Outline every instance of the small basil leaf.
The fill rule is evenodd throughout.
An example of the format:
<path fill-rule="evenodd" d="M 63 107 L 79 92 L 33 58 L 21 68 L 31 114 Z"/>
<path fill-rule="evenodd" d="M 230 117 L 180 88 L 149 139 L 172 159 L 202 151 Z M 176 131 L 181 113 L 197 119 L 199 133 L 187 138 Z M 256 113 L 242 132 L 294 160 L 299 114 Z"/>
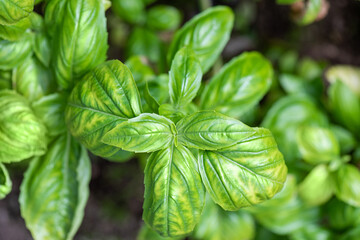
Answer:
<path fill-rule="evenodd" d="M 299 150 L 304 160 L 309 163 L 316 164 L 325 162 L 329 162 L 339 157 L 340 153 L 340 147 L 338 142 L 335 136 L 332 131 L 326 128 L 319 127 L 313 126 L 301 126 L 297 131 L 297 138 L 296 140 L 298 144 Z"/>
<path fill-rule="evenodd" d="M 147 25 L 151 28 L 155 30 L 161 30 L 159 31 L 168 30 L 174 30 L 178 28 L 181 22 L 182 18 L 181 14 L 177 8 L 171 6 L 165 5 L 156 5 L 148 10 L 147 15 Z"/>
<path fill-rule="evenodd" d="M 202 68 L 203 73 L 206 73 L 214 63 L 222 51 L 230 37 L 230 34 L 233 26 L 234 18 L 234 14 L 230 8 L 223 6 L 216 6 L 208 9 L 199 14 L 186 23 L 181 29 L 177 31 L 171 43 L 167 58 L 169 64 L 173 59 L 178 50 L 184 46 L 189 45 L 194 50 L 196 55 L 198 58 Z"/>
<path fill-rule="evenodd" d="M 182 144 L 189 147 L 207 150 L 215 150 L 230 146 L 255 134 L 255 131 L 250 127 L 237 120 L 216 112 L 214 111 L 200 111 L 202 112 L 197 112 L 186 117 L 177 123 L 178 135 L 178 141 Z"/>
<path fill-rule="evenodd" d="M 346 86 L 358 96 L 360 97 L 360 68 L 346 65 L 335 65 L 337 66 L 330 67 L 326 72 L 326 77 L 328 81 L 332 84 L 336 82 L 338 80 L 342 81 Z"/>
<path fill-rule="evenodd" d="M 189 47 L 184 47 L 179 50 L 176 54 L 173 60 L 169 74 L 169 93 L 171 102 L 177 107 L 183 106 L 189 104 L 195 97 L 200 87 L 201 83 L 202 76 L 202 72 L 200 64 L 193 50 Z"/>
<path fill-rule="evenodd" d="M 0 38 L 0 69 L 3 70 L 8 70 L 12 69 L 17 66 L 21 65 L 32 53 L 32 47 L 31 40 L 32 42 L 30 35 L 29 35 L 22 37 L 19 41 L 12 42 L 5 40 L 1 40 Z"/>
<path fill-rule="evenodd" d="M 165 117 L 154 114 L 145 113 L 139 115 L 139 116 L 128 120 L 119 124 L 103 136 L 101 140 L 103 143 L 129 151 L 140 152 L 153 152 L 161 149 L 168 148 L 170 144 L 174 141 L 174 136 L 176 132 L 174 123 Z"/>
<path fill-rule="evenodd" d="M 130 23 L 140 23 L 144 21 L 145 15 L 145 8 L 143 0 L 114 0 L 112 2 L 112 9 L 116 15 L 117 14 L 120 17 L 126 21 Z"/>
<path fill-rule="evenodd" d="M 321 0 L 309 0 L 307 3 L 306 7 L 306 11 L 305 13 L 299 21 L 299 24 L 302 25 L 306 25 L 311 23 L 315 21 L 321 9 L 321 6 L 323 1 Z"/>
<path fill-rule="evenodd" d="M 0 200 L 4 198 L 11 192 L 12 186 L 12 182 L 9 176 L 9 174 L 5 166 L 1 163 L 0 164 Z"/>
<path fill-rule="evenodd" d="M 159 104 L 162 104 L 168 102 L 169 98 L 169 75 L 167 74 L 162 74 L 153 78 L 148 81 L 148 85 L 149 91 L 150 93 Z"/>
<path fill-rule="evenodd" d="M 0 24 L 3 25 L 10 25 L 14 24 L 22 19 L 26 17 L 33 11 L 34 5 L 34 0 L 20 0 L 22 1 L 14 0 L 2 0 L 0 3 Z"/>
<path fill-rule="evenodd" d="M 51 52 L 50 41 L 48 37 L 45 32 L 41 32 L 36 34 L 34 39 L 33 46 L 34 52 L 36 56 L 41 62 L 44 66 L 49 67 L 50 65 Z"/>
<path fill-rule="evenodd" d="M 163 104 L 161 105 L 160 105 L 158 110 L 160 115 L 162 115 L 170 119 L 175 123 L 176 123 L 187 115 L 186 111 L 177 109 L 173 105 L 169 104 Z"/>
<path fill-rule="evenodd" d="M 51 136 L 56 136 L 66 131 L 65 116 L 65 111 L 67 99 L 68 96 L 65 94 L 55 93 L 50 95 L 45 96 L 34 102 L 33 101 L 32 108 L 36 116 L 43 121 L 48 130 L 48 134 Z"/>
<path fill-rule="evenodd" d="M 318 165 L 310 172 L 299 186 L 299 193 L 300 197 L 304 200 L 307 205 L 312 206 L 317 206 L 325 203 L 333 196 L 334 190 L 330 173 L 326 165 Z"/>
<path fill-rule="evenodd" d="M 201 96 L 201 109 L 213 109 L 222 113 L 236 118 L 240 117 L 257 104 L 269 89 L 272 80 L 273 72 L 270 62 L 257 52 L 252 52 L 248 53 L 245 53 L 234 59 L 227 64 L 211 79 L 209 84 L 205 88 Z"/>
<path fill-rule="evenodd" d="M 55 141 L 51 145 L 48 152 L 42 158 L 34 158 L 25 174 L 21 187 L 20 195 L 19 199 L 22 217 L 25 219 L 26 225 L 35 239 L 72 240 L 82 221 L 84 210 L 89 194 L 89 184 L 91 173 L 91 164 L 85 148 L 82 147 L 71 138 L 70 134 L 66 134 L 61 136 Z"/>
<path fill-rule="evenodd" d="M 58 2 L 57 8 L 64 7 L 63 14 L 59 23 L 59 29 L 54 33 L 53 61 L 52 65 L 59 85 L 64 89 L 68 89 L 73 87 L 75 81 L 80 79 L 84 74 L 97 65 L 105 61 L 107 49 L 107 36 L 105 12 L 102 2 L 98 0 L 66 0 L 65 6 Z"/>
<path fill-rule="evenodd" d="M 207 191 L 215 202 L 224 209 L 229 211 L 233 211 L 259 203 L 272 198 L 275 194 L 281 190 L 286 179 L 287 169 L 282 155 L 278 149 L 276 143 L 269 130 L 265 129 L 257 129 L 255 134 L 231 147 L 221 149 L 217 151 L 201 151 L 199 154 L 199 167 L 203 182 Z"/>
<path fill-rule="evenodd" d="M 36 118 L 27 101 L 27 100 L 13 91 L 5 90 L 1 90 L 0 95 L 0 162 L 16 162 L 35 156 L 39 156 L 45 153 L 46 149 L 46 129 L 40 120 Z"/>
<path fill-rule="evenodd" d="M 145 198 L 143 208 L 143 220 L 164 237 L 176 237 L 185 235 L 190 233 L 198 222 L 204 205 L 204 199 L 205 193 L 198 170 L 196 160 L 190 151 L 186 148 L 180 145 L 176 147 L 172 144 L 170 147 L 151 154 L 147 161 L 145 172 Z"/>
<path fill-rule="evenodd" d="M 122 155 L 120 149 L 102 143 L 101 139 L 105 133 L 114 128 L 117 124 L 126 120 L 137 116 L 141 113 L 140 98 L 135 82 L 128 68 L 119 61 L 112 60 L 98 66 L 88 73 L 79 84 L 75 86 L 69 98 L 65 116 L 70 132 L 87 148 L 96 155 L 109 159 L 116 160 L 117 154 Z"/>
<path fill-rule="evenodd" d="M 30 27 L 30 22 L 29 17 L 27 17 L 23 19 L 12 25 L 1 25 L 0 23 L 0 38 L 11 41 L 16 41 L 20 39 L 28 28 Z"/>
<path fill-rule="evenodd" d="M 329 223 L 331 227 L 337 230 L 343 230 L 356 226 L 359 222 L 360 224 L 360 208 L 356 208 L 334 198 L 327 207 L 326 212 L 328 213 L 328 217 Z"/>
<path fill-rule="evenodd" d="M 224 239 L 228 239 L 245 240 L 254 239 L 255 233 L 255 223 L 250 213 L 241 210 L 234 212 L 224 210 L 213 202 L 211 199 L 207 198 L 207 200 L 199 223 L 196 227 L 193 234 L 194 239 L 219 240 Z"/>
<path fill-rule="evenodd" d="M 335 190 L 335 194 L 337 198 L 345 202 L 350 205 L 357 207 L 360 207 L 360 173 L 359 169 L 352 165 L 348 164 L 344 164 L 335 172 L 334 176 Z"/>
<path fill-rule="evenodd" d="M 56 90 L 56 83 L 49 68 L 44 67 L 35 57 L 30 57 L 22 64 L 14 69 L 12 78 L 13 84 L 15 90 L 26 98 L 31 102 L 39 99 L 44 96 L 53 92 Z"/>
<path fill-rule="evenodd" d="M 330 125 L 330 129 L 334 134 L 336 138 L 339 143 L 341 149 L 341 153 L 344 154 L 346 154 L 350 152 L 355 148 L 356 144 L 356 140 L 353 135 L 350 131 L 340 126 L 336 125 Z"/>

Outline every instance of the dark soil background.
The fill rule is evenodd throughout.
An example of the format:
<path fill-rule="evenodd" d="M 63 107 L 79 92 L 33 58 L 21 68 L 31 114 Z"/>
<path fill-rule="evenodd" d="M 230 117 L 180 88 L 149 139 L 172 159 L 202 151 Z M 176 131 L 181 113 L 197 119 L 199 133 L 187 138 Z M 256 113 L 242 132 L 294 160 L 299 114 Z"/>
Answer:
<path fill-rule="evenodd" d="M 325 60 L 331 63 L 336 63 L 360 65 L 360 1 L 352 0 L 329 0 L 330 8 L 325 18 L 308 26 L 300 27 L 291 21 L 291 7 L 275 5 L 275 0 L 261 0 L 252 5 L 255 0 L 236 0 L 213 0 L 213 5 L 221 4 L 230 6 L 237 11 L 246 3 L 254 6 L 254 15 L 249 17 L 250 20 L 245 27 L 241 28 L 241 24 L 236 25 L 232 37 L 223 53 L 225 61 L 247 50 L 257 50 L 264 53 L 270 46 L 281 45 L 298 51 L 301 56 L 307 56 L 317 60 Z M 143 172 L 141 164 L 137 159 L 133 159 L 126 163 L 114 163 L 92 156 L 92 177 L 90 185 L 90 195 L 83 222 L 75 238 L 81 240 L 101 239 L 102 240 L 135 239 L 138 231 L 142 224 L 143 178 Z M 13 183 L 13 190 L 5 199 L 0 201 L 0 240 L 28 240 L 32 239 L 20 215 L 18 199 L 19 193 L 19 186 L 22 180 L 23 173 L 26 168 L 26 163 L 8 165 Z M 162 3 L 173 5 L 182 10 L 185 22 L 201 10 L 196 1 L 168 1 L 162 0 L 154 4 Z M 111 46 L 108 54 L 110 58 L 117 58 L 123 61 L 123 49 Z M 112 29 L 110 29 L 110 37 L 112 34 Z M 112 15 L 109 10 L 107 15 Z"/>

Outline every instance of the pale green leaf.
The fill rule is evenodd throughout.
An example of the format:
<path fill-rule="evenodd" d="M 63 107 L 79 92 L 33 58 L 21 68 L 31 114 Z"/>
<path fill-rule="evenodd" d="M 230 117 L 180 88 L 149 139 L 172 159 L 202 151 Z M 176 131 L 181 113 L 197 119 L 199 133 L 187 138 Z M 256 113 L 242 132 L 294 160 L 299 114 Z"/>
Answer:
<path fill-rule="evenodd" d="M 1 163 L 0 164 L 0 200 L 4 198 L 11 192 L 12 186 L 12 182 L 9 176 L 9 174 L 5 166 Z"/>
<path fill-rule="evenodd" d="M 223 6 L 216 6 L 208 9 L 199 14 L 186 23 L 182 28 L 177 31 L 171 43 L 167 58 L 169 64 L 173 59 L 178 50 L 187 45 L 193 49 L 200 62 L 203 72 L 206 73 L 214 63 L 222 51 L 230 37 L 230 34 L 233 26 L 234 18 L 234 14 L 230 8 Z"/>
<path fill-rule="evenodd" d="M 308 0 L 306 4 L 306 8 L 305 13 L 299 21 L 299 24 L 302 25 L 306 25 L 311 23 L 315 21 L 319 14 L 321 10 L 321 8 L 323 1 L 321 0 Z"/>
<path fill-rule="evenodd" d="M 30 22 L 29 17 L 25 17 L 27 18 L 24 18 L 12 25 L 1 25 L 0 23 L 0 38 L 11 41 L 16 41 L 20 39 L 28 28 L 30 27 Z"/>
<path fill-rule="evenodd" d="M 34 0 L 3 0 L 1 1 L 0 2 L 0 24 L 5 25 L 10 25 L 14 24 L 22 19 L 26 17 L 33 11 L 34 5 Z"/>
<path fill-rule="evenodd" d="M 269 89 L 272 81 L 273 71 L 272 67 L 269 61 L 260 54 L 256 52 L 248 52 L 250 53 L 245 53 L 235 58 L 227 64 L 211 79 L 209 84 L 205 88 L 201 96 L 201 109 L 212 109 L 235 118 L 239 118 L 256 105 L 263 97 Z"/>
<path fill-rule="evenodd" d="M 31 37 L 29 35 L 22 37 L 19 41 L 12 42 L 5 40 L 1 40 L 0 38 L 0 70 L 8 70 L 12 69 L 17 66 L 21 65 L 32 53 L 32 46 L 31 41 L 32 41 Z"/>
<path fill-rule="evenodd" d="M 176 54 L 172 62 L 171 68 L 169 74 L 169 93 L 171 102 L 177 107 L 180 107 L 189 104 L 195 97 L 199 89 L 201 84 L 202 74 L 201 66 L 193 50 L 189 47 L 182 47 Z"/>
<path fill-rule="evenodd" d="M 101 141 L 106 144 L 120 148 L 124 150 L 138 152 L 152 152 L 166 148 L 168 148 L 173 143 L 176 132 L 175 124 L 165 117 L 154 114 L 145 113 L 138 116 L 139 117 L 132 118 L 119 124 L 104 135 Z"/>
<path fill-rule="evenodd" d="M 239 121 L 214 111 L 200 111 L 186 117 L 177 123 L 178 137 L 178 141 L 182 144 L 189 147 L 207 150 L 215 150 L 234 145 L 238 142 L 246 139 L 256 133 L 255 130 Z"/>
<path fill-rule="evenodd" d="M 91 175 L 91 164 L 85 148 L 81 147 L 69 134 L 64 134 L 52 143 L 47 154 L 39 158 L 32 159 L 30 166 L 26 172 L 21 187 L 21 191 L 19 200 L 20 204 L 22 217 L 25 219 L 26 225 L 35 239 L 68 240 L 72 240 L 82 221 L 84 210 L 89 194 L 89 183 Z"/>
<path fill-rule="evenodd" d="M 143 208 L 143 218 L 146 223 L 163 236 L 169 236 L 173 237 L 182 236 L 190 233 L 198 222 L 204 205 L 204 190 L 198 170 L 196 159 L 188 149 L 180 145 L 176 147 L 172 145 L 168 148 L 152 153 L 147 161 L 145 172 L 145 198 Z"/>
<path fill-rule="evenodd" d="M 40 120 L 36 118 L 27 100 L 13 91 L 5 90 L 1 90 L 0 95 L 0 162 L 16 162 L 35 156 L 40 156 L 46 152 L 46 129 Z"/>
<path fill-rule="evenodd" d="M 119 61 L 112 60 L 98 66 L 88 73 L 84 78 L 73 90 L 69 98 L 65 116 L 70 132 L 87 148 L 96 155 L 109 159 L 116 160 L 117 154 L 122 155 L 120 149 L 115 147 L 109 146 L 101 142 L 101 139 L 105 133 L 114 128 L 117 124 L 126 120 L 137 116 L 141 113 L 140 98 L 135 82 L 128 68 Z"/>
<path fill-rule="evenodd" d="M 215 202 L 220 205 L 223 209 L 230 211 L 234 211 L 244 207 L 251 206 L 272 198 L 275 194 L 281 190 L 286 179 L 287 169 L 282 155 L 278 149 L 276 143 L 269 130 L 265 129 L 257 129 L 255 134 L 239 142 L 233 146 L 215 151 L 200 151 L 199 156 L 199 167 L 203 182 L 207 191 Z"/>

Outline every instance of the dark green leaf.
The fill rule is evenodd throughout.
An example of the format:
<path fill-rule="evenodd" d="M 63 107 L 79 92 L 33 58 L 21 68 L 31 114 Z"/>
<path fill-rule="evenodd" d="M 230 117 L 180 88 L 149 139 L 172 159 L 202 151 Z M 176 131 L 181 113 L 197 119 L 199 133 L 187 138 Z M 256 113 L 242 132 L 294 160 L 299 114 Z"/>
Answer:
<path fill-rule="evenodd" d="M 141 56 L 131 56 L 125 63 L 125 64 L 129 69 L 131 72 L 133 76 L 137 86 L 140 88 L 144 87 L 146 82 L 150 79 L 154 77 L 155 75 L 154 71 L 151 68 L 146 62 L 146 58 Z"/>
<path fill-rule="evenodd" d="M 178 28 L 181 22 L 182 18 L 180 11 L 176 8 L 171 6 L 165 5 L 156 5 L 148 10 L 147 15 L 147 25 L 151 28 L 155 30 L 161 30 L 159 31 L 168 30 L 174 30 Z"/>
<path fill-rule="evenodd" d="M 330 226 L 335 229 L 340 230 L 344 230 L 355 226 L 359 224 L 360 224 L 360 208 L 356 208 L 334 198 L 327 207 L 326 210 L 327 215 L 328 213 L 328 218 Z"/>
<path fill-rule="evenodd" d="M 130 23 L 140 23 L 144 21 L 145 19 L 145 6 L 143 0 L 112 0 L 112 9 L 116 15 L 117 14 L 120 17 L 126 21 Z"/>
<path fill-rule="evenodd" d="M 89 194 L 89 184 L 91 173 L 91 165 L 85 148 L 81 147 L 69 134 L 61 135 L 49 148 L 49 150 L 43 157 L 32 159 L 29 169 L 26 172 L 21 186 L 20 203 L 22 217 L 25 219 L 26 225 L 35 239 L 72 240 L 82 221 L 84 210 Z"/>
<path fill-rule="evenodd" d="M 176 147 L 172 144 L 170 147 L 151 154 L 147 162 L 145 173 L 145 198 L 143 208 L 143 218 L 146 223 L 163 236 L 169 236 L 173 237 L 182 236 L 190 233 L 198 222 L 203 208 L 205 192 L 200 177 L 196 160 L 190 151 L 186 148 L 180 145 Z"/>
<path fill-rule="evenodd" d="M 234 20 L 234 15 L 230 8 L 223 6 L 219 6 L 210 8 L 199 14 L 186 23 L 181 29 L 177 31 L 172 41 L 167 58 L 169 64 L 173 59 L 178 50 L 187 45 L 193 49 L 200 62 L 203 72 L 206 73 L 214 63 L 219 56 L 229 39 Z"/>
<path fill-rule="evenodd" d="M 224 209 L 230 211 L 234 211 L 244 207 L 251 206 L 272 198 L 275 194 L 281 190 L 286 179 L 287 169 L 282 155 L 278 149 L 276 143 L 269 130 L 265 129 L 256 129 L 256 133 L 233 146 L 215 151 L 201 151 L 199 155 L 199 167 L 203 182 L 212 199 Z"/>

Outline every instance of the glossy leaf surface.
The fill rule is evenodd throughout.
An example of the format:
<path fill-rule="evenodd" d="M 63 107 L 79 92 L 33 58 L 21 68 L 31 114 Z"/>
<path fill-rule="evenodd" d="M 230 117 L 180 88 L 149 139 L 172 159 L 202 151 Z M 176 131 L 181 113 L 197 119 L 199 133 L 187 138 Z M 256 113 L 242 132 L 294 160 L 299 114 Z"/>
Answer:
<path fill-rule="evenodd" d="M 177 107 L 178 107 L 188 104 L 193 100 L 197 93 L 199 89 L 201 84 L 202 74 L 201 66 L 193 50 L 189 47 L 184 47 L 179 50 L 176 54 L 172 63 L 171 68 L 169 74 L 170 77 L 169 82 L 169 93 L 171 102 Z"/>
<path fill-rule="evenodd" d="M 189 147 L 207 150 L 215 150 L 234 145 L 238 142 L 246 139 L 255 134 L 255 130 L 239 121 L 214 111 L 200 111 L 202 112 L 197 112 L 186 117 L 177 123 L 178 137 L 180 143 Z"/>
<path fill-rule="evenodd" d="M 34 158 L 31 162 L 29 169 L 26 171 L 24 179 L 21 186 L 20 203 L 22 217 L 25 219 L 26 225 L 35 239 L 72 240 L 82 221 L 84 210 L 89 194 L 89 184 L 91 173 L 91 166 L 86 149 L 82 147 L 68 134 L 64 134 L 52 143 L 47 154 L 39 158 Z"/>
<path fill-rule="evenodd" d="M 272 198 L 275 194 L 281 190 L 286 179 L 287 169 L 282 155 L 278 149 L 276 143 L 269 130 L 265 129 L 257 129 L 255 134 L 237 143 L 236 145 L 216 151 L 201 151 L 199 154 L 199 167 L 203 182 L 212 199 L 224 209 L 230 211 L 234 211 L 244 207 L 251 206 Z"/>
<path fill-rule="evenodd" d="M 116 160 L 118 154 L 122 152 L 119 148 L 109 146 L 101 142 L 101 139 L 105 133 L 112 129 L 119 123 L 125 121 L 129 118 L 135 117 L 141 113 L 140 98 L 135 82 L 128 68 L 119 61 L 113 60 L 100 65 L 88 73 L 84 78 L 73 90 L 69 98 L 65 117 L 70 131 L 73 135 L 77 139 L 94 154 L 108 159 L 112 159 Z"/>
<path fill-rule="evenodd" d="M 0 24 L 5 25 L 11 25 L 17 22 L 26 17 L 33 11 L 34 5 L 34 0 L 2 0 L 0 3 Z"/>
<path fill-rule="evenodd" d="M 145 198 L 143 208 L 143 220 L 163 236 L 169 236 L 173 237 L 185 235 L 190 233 L 198 222 L 204 205 L 204 190 L 198 170 L 196 160 L 190 151 L 186 148 L 180 145 L 176 147 L 172 144 L 170 147 L 151 154 L 147 162 L 145 173 Z"/>
<path fill-rule="evenodd" d="M 229 39 L 231 31 L 233 26 L 234 16 L 230 8 L 223 6 L 219 6 L 210 8 L 199 14 L 186 23 L 181 29 L 177 31 L 171 43 L 167 58 L 168 62 L 170 63 L 178 50 L 187 45 L 193 49 L 200 62 L 203 72 L 206 73 L 214 63 L 219 56 Z"/>
<path fill-rule="evenodd" d="M 14 42 L 12 42 L 5 40 L 0 40 L 0 69 L 3 70 L 9 70 L 15 67 L 20 65 L 30 56 L 32 52 L 31 45 L 31 39 L 28 35 L 24 37 L 19 40 Z"/>
<path fill-rule="evenodd" d="M 169 147 L 173 143 L 176 132 L 175 124 L 165 117 L 154 114 L 145 113 L 133 118 L 119 124 L 114 128 L 105 134 L 102 140 L 103 143 L 120 148 L 124 150 L 138 152 L 152 152 Z"/>
<path fill-rule="evenodd" d="M 33 49 L 36 56 L 44 66 L 48 67 L 50 66 L 51 56 L 51 51 L 50 40 L 46 34 L 45 32 L 40 32 L 35 35 L 33 46 Z"/>
<path fill-rule="evenodd" d="M 66 3 L 59 2 L 57 8 L 63 7 L 63 16 L 58 16 L 54 13 L 52 18 L 60 17 L 59 26 L 59 30 L 55 32 L 53 52 L 54 56 L 52 65 L 54 69 L 57 81 L 62 88 L 67 89 L 72 88 L 75 81 L 82 77 L 88 71 L 97 65 L 105 61 L 107 49 L 107 37 L 105 11 L 102 1 L 94 0 L 66 0 Z"/>
<path fill-rule="evenodd" d="M 213 109 L 224 114 L 237 118 L 241 117 L 245 113 L 257 104 L 263 97 L 268 90 L 271 84 L 273 73 L 272 67 L 269 61 L 264 58 L 261 54 L 254 52 L 248 52 L 250 53 L 245 53 L 235 58 L 225 65 L 222 68 L 210 81 L 208 85 L 205 88 L 201 96 L 201 109 Z"/>
<path fill-rule="evenodd" d="M 12 186 L 12 182 L 9 176 L 9 174 L 5 166 L 1 163 L 0 164 L 0 200 L 4 198 L 11 192 Z"/>
<path fill-rule="evenodd" d="M 346 165 L 341 166 L 338 170 L 334 175 L 335 195 L 336 193 L 337 198 L 343 201 L 348 204 L 356 207 L 360 207 L 360 173 L 359 169 L 354 166 L 349 164 L 344 164 Z"/>
<path fill-rule="evenodd" d="M 44 154 L 46 150 L 46 128 L 39 119 L 37 119 L 25 98 L 24 98 L 13 91 L 5 90 L 1 90 L 0 95 L 0 162 L 17 162 L 33 156 L 38 156 Z"/>

